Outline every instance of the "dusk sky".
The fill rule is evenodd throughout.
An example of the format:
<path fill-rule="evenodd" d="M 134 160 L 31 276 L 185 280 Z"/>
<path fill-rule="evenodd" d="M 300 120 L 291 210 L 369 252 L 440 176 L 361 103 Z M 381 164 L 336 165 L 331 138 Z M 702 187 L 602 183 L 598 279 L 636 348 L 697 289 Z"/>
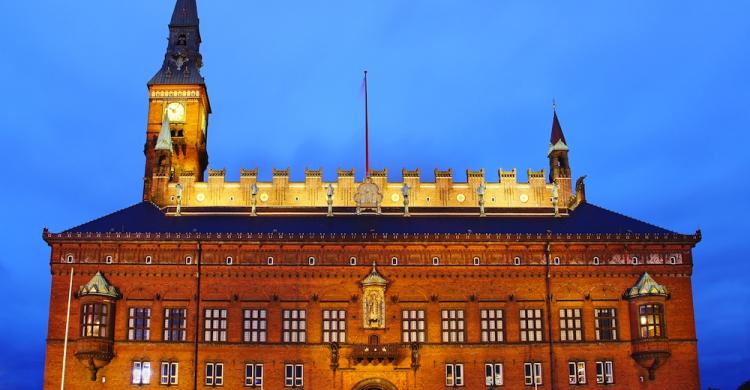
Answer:
<path fill-rule="evenodd" d="M 369 69 L 370 95 L 371 162 L 375 169 L 388 168 L 391 180 L 401 180 L 401 168 L 421 168 L 423 181 L 433 181 L 433 168 L 453 168 L 455 181 L 465 181 L 465 169 L 486 169 L 488 181 L 497 181 L 497 168 L 517 168 L 522 181 L 528 168 L 545 168 L 554 96 L 569 148 L 573 176 L 586 175 L 589 202 L 685 234 L 701 228 L 704 240 L 696 246 L 693 282 L 702 388 L 734 389 L 750 377 L 750 184 L 750 114 L 750 1 L 541 1 L 469 0 L 275 1 L 199 0 L 205 76 L 213 109 L 209 127 L 208 147 L 211 168 L 227 168 L 228 179 L 238 180 L 240 168 L 258 167 L 261 179 L 270 181 L 272 168 L 291 168 L 292 180 L 302 180 L 305 167 L 322 167 L 325 180 L 334 180 L 339 167 L 363 172 L 363 112 L 360 85 L 363 69 Z M 0 256 L 0 289 L 5 305 L 0 315 L 0 388 L 41 388 L 50 284 L 49 249 L 40 236 L 45 225 L 56 233 L 138 202 L 141 197 L 147 105 L 146 81 L 161 67 L 174 0 L 84 1 L 4 1 L 0 1 L 0 74 L 3 78 L 0 111 L 5 176 L 2 200 L 5 207 Z"/>

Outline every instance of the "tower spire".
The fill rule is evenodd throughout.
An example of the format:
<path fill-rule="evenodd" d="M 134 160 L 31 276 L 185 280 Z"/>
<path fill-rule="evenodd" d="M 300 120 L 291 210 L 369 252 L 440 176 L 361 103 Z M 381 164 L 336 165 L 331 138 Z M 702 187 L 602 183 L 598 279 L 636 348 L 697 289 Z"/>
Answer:
<path fill-rule="evenodd" d="M 155 150 L 160 151 L 167 151 L 171 153 L 173 146 L 172 142 L 170 124 L 167 111 L 166 109 L 163 116 L 162 126 L 158 137 L 155 146 Z"/>
<path fill-rule="evenodd" d="M 153 78 L 149 81 L 148 85 L 173 84 L 204 85 L 204 80 L 200 73 L 202 65 L 202 57 L 200 50 L 201 38 L 200 34 L 196 0 L 177 0 L 169 26 L 169 33 L 168 44 L 163 65 Z"/>

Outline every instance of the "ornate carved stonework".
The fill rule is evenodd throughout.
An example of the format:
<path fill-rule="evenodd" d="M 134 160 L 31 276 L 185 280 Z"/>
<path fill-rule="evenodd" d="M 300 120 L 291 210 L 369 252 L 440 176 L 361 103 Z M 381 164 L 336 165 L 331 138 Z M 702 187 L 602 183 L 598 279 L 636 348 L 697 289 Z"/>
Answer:
<path fill-rule="evenodd" d="M 356 204 L 358 215 L 364 209 L 375 209 L 377 213 L 380 213 L 380 205 L 383 199 L 383 195 L 379 192 L 379 187 L 373 183 L 371 178 L 367 178 L 367 180 L 358 187 L 354 196 L 354 200 Z"/>
<path fill-rule="evenodd" d="M 362 281 L 363 301 L 363 311 L 362 315 L 363 321 L 363 325 L 365 329 L 385 329 L 385 293 L 387 282 L 377 271 L 375 262 L 373 266 L 371 273 Z"/>

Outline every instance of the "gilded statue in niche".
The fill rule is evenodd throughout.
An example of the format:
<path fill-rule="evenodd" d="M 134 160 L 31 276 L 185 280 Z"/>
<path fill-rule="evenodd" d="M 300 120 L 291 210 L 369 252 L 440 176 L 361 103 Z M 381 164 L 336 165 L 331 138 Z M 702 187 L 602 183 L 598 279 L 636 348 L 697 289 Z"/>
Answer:
<path fill-rule="evenodd" d="M 387 282 L 377 271 L 375 263 L 373 263 L 373 268 L 369 275 L 362 281 L 363 297 L 363 310 L 362 314 L 363 322 L 364 329 L 381 329 L 385 328 L 385 293 Z"/>

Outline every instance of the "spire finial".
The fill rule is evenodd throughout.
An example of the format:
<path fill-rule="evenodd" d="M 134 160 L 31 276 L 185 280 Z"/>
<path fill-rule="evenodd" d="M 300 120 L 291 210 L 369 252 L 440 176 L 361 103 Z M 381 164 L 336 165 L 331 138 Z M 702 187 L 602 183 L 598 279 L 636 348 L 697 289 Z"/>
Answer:
<path fill-rule="evenodd" d="M 556 113 L 556 106 L 557 108 L 556 101 L 556 100 L 553 96 L 552 103 L 553 113 Z"/>

